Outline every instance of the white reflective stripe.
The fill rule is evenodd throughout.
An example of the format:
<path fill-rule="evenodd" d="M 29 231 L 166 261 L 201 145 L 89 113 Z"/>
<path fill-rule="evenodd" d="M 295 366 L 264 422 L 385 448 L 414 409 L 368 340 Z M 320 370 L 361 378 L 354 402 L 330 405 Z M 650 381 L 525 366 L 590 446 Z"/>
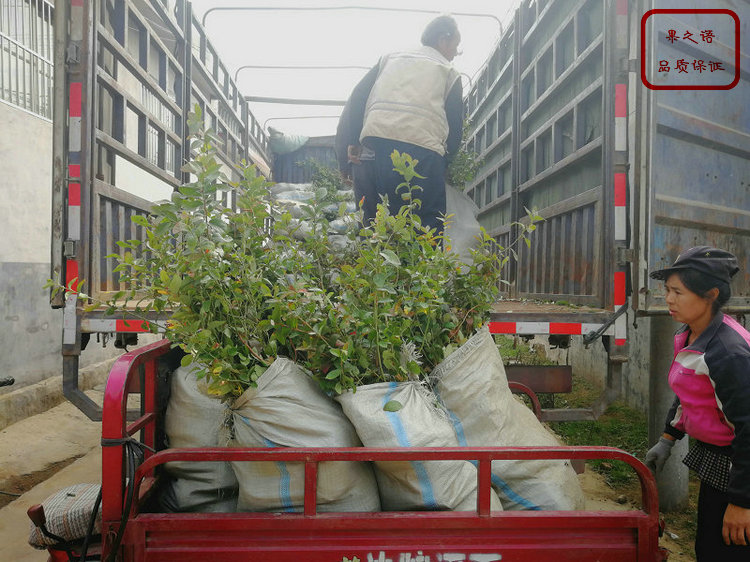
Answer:
<path fill-rule="evenodd" d="M 627 151 L 627 117 L 615 117 L 615 151 Z"/>
<path fill-rule="evenodd" d="M 614 209 L 615 237 L 615 241 L 622 241 L 626 240 L 626 235 L 627 231 L 626 226 L 626 208 L 622 206 L 616 206 Z"/>
<path fill-rule="evenodd" d="M 128 330 L 124 328 L 118 330 L 118 322 L 122 323 L 127 322 L 132 327 L 140 327 L 143 320 L 131 319 L 122 320 L 111 319 L 89 318 L 83 318 L 81 322 L 81 327 L 83 331 L 88 332 L 112 333 L 117 332 L 148 333 L 149 332 L 138 330 Z M 166 329 L 166 324 L 164 321 L 160 322 L 152 322 L 149 323 L 157 326 L 157 332 L 164 332 Z"/>
<path fill-rule="evenodd" d="M 81 224 L 81 210 L 80 206 L 68 206 L 68 213 L 67 234 L 69 239 L 76 241 L 80 240 Z"/>
<path fill-rule="evenodd" d="M 83 37 L 83 6 L 71 6 L 70 11 L 70 39 L 73 41 L 82 41 Z"/>
<path fill-rule="evenodd" d="M 590 332 L 599 330 L 602 326 L 602 324 L 586 323 L 582 323 L 581 327 L 582 327 L 581 333 L 584 335 L 588 334 Z M 607 335 L 609 336 L 614 335 L 614 326 L 610 325 L 603 333 L 602 335 Z"/>
<path fill-rule="evenodd" d="M 81 327 L 83 331 L 90 332 L 116 332 L 116 320 L 110 319 L 96 319 L 84 318 L 82 320 Z"/>
<path fill-rule="evenodd" d="M 66 298 L 63 314 L 63 345 L 75 345 L 76 341 L 76 309 L 77 295 L 73 294 L 69 294 Z"/>
<path fill-rule="evenodd" d="M 81 152 L 81 138 L 82 126 L 81 117 L 69 117 L 69 136 L 68 147 L 70 152 Z"/>
<path fill-rule="evenodd" d="M 626 339 L 627 335 L 627 318 L 625 313 L 616 319 L 615 324 L 615 339 Z"/>
<path fill-rule="evenodd" d="M 549 334 L 549 322 L 516 322 L 516 333 L 521 334 Z"/>

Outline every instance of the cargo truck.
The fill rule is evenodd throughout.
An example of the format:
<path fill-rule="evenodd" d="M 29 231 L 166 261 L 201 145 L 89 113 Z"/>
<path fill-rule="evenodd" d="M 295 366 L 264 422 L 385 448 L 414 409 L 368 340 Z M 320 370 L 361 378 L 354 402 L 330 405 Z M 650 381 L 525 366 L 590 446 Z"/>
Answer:
<path fill-rule="evenodd" d="M 662 289 L 647 277 L 648 271 L 669 262 L 681 248 L 704 243 L 725 247 L 740 257 L 742 272 L 735 280 L 729 310 L 742 315 L 750 306 L 750 151 L 749 86 L 739 37 L 746 36 L 750 6 L 742 0 L 721 1 L 721 10 L 706 10 L 697 3 L 618 0 L 524 0 L 468 90 L 465 109 L 472 125 L 468 147 L 483 159 L 478 175 L 465 191 L 480 207 L 479 221 L 502 246 L 515 238 L 515 221 L 524 221 L 524 208 L 534 207 L 546 220 L 538 227 L 533 245 L 507 264 L 508 290 L 490 318 L 493 333 L 549 336 L 559 343 L 580 335 L 587 343 L 601 337 L 607 346 L 607 391 L 590 416 L 620 392 L 623 362 L 632 354 L 626 317 L 664 313 Z M 168 342 L 158 342 L 122 356 L 110 376 L 103 411 L 78 388 L 78 359 L 92 337 L 113 338 L 120 347 L 135 345 L 142 323 L 90 310 L 74 296 L 54 295 L 51 305 L 63 311 L 63 375 L 65 395 L 92 419 L 103 420 L 104 455 L 103 490 L 104 551 L 117 550 L 126 560 L 181 559 L 189 551 L 224 560 L 239 553 L 255 553 L 253 559 L 378 560 L 538 560 L 541 555 L 573 560 L 659 560 L 657 503 L 653 477 L 636 459 L 612 450 L 298 450 L 272 453 L 307 464 L 306 512 L 300 515 L 235 514 L 219 516 L 140 513 L 140 500 L 153 481 L 156 465 L 171 460 L 265 460 L 271 451 L 171 450 L 144 453 L 144 462 L 128 476 L 128 439 L 140 432 L 145 445 L 155 445 L 160 423 L 157 366 L 168 353 Z M 74 0 L 56 5 L 52 276 L 74 287 L 85 279 L 87 293 L 103 301 L 120 289 L 118 276 L 106 255 L 121 252 L 116 242 L 144 236 L 131 220 L 185 181 L 180 164 L 190 158 L 186 127 L 188 113 L 196 103 L 221 140 L 219 151 L 226 174 L 237 178 L 236 162 L 243 158 L 269 176 L 273 165 L 266 135 L 186 0 Z M 332 459 L 418 458 L 469 458 L 478 462 L 480 495 L 476 513 L 394 513 L 356 516 L 315 514 L 315 463 Z M 487 462 L 515 456 L 581 459 L 599 455 L 631 463 L 642 481 L 643 508 L 627 515 L 580 513 L 489 513 Z M 718 63 L 722 79 L 694 71 L 692 86 L 725 86 L 713 89 L 674 88 L 660 62 L 686 60 Z M 128 392 L 141 393 L 141 409 L 130 422 L 125 407 Z M 711 42 L 699 38 L 708 30 L 715 32 Z"/>

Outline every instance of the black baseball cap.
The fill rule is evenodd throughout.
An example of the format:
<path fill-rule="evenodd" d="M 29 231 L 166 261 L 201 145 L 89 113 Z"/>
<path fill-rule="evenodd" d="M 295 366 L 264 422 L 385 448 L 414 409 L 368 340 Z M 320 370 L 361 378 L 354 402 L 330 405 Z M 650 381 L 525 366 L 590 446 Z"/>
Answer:
<path fill-rule="evenodd" d="M 651 272 L 650 277 L 654 279 L 665 280 L 673 273 L 679 270 L 692 269 L 703 273 L 720 280 L 729 283 L 731 279 L 739 270 L 737 259 L 733 254 L 725 250 L 706 246 L 698 246 L 683 251 L 674 262 L 671 267 Z"/>

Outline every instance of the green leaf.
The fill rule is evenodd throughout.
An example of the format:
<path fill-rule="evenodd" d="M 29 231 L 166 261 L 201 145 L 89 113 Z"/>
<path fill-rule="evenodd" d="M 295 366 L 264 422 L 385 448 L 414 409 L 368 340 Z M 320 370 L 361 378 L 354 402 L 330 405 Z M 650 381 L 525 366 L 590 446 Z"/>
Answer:
<path fill-rule="evenodd" d="M 397 267 L 401 265 L 401 261 L 397 255 L 390 249 L 387 249 L 379 253 L 388 263 Z"/>
<path fill-rule="evenodd" d="M 150 225 L 149 224 L 147 217 L 143 215 L 136 214 L 131 217 L 131 221 L 136 224 L 146 228 Z"/>
<path fill-rule="evenodd" d="M 175 294 L 178 294 L 182 285 L 182 280 L 179 275 L 175 274 L 172 278 L 169 283 L 169 291 Z"/>
<path fill-rule="evenodd" d="M 387 412 L 396 412 L 402 409 L 403 405 L 399 402 L 395 400 L 390 400 L 383 406 L 383 410 Z"/>
<path fill-rule="evenodd" d="M 334 369 L 327 373 L 327 374 L 325 378 L 328 380 L 333 380 L 338 378 L 341 374 L 341 370 L 339 369 Z"/>
<path fill-rule="evenodd" d="M 183 356 L 181 360 L 181 366 L 186 367 L 193 363 L 193 359 L 192 355 L 188 354 L 184 356 Z"/>

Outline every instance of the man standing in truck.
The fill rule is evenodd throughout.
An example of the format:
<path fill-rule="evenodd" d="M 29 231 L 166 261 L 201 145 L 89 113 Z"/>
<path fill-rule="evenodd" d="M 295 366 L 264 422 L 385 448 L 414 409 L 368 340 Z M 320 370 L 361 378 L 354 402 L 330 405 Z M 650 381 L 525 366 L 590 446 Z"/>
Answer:
<path fill-rule="evenodd" d="M 395 188 L 404 180 L 393 168 L 391 155 L 394 150 L 408 154 L 419 161 L 415 171 L 425 178 L 414 180 L 423 190 L 415 195 L 422 201 L 417 213 L 425 226 L 442 231 L 441 215 L 446 212 L 445 173 L 448 160 L 458 151 L 461 141 L 463 117 L 462 88 L 458 73 L 450 63 L 457 54 L 461 37 L 456 22 L 451 16 L 443 15 L 432 20 L 422 32 L 420 49 L 386 54 L 353 89 L 337 133 L 337 144 L 347 146 L 347 159 L 355 166 L 362 165 L 362 157 L 372 158 L 372 172 L 358 186 L 355 173 L 355 195 L 359 201 L 363 196 L 364 223 L 374 218 L 375 205 L 380 201 L 371 201 L 372 195 L 387 196 L 391 213 L 396 213 L 402 204 L 401 194 Z"/>

